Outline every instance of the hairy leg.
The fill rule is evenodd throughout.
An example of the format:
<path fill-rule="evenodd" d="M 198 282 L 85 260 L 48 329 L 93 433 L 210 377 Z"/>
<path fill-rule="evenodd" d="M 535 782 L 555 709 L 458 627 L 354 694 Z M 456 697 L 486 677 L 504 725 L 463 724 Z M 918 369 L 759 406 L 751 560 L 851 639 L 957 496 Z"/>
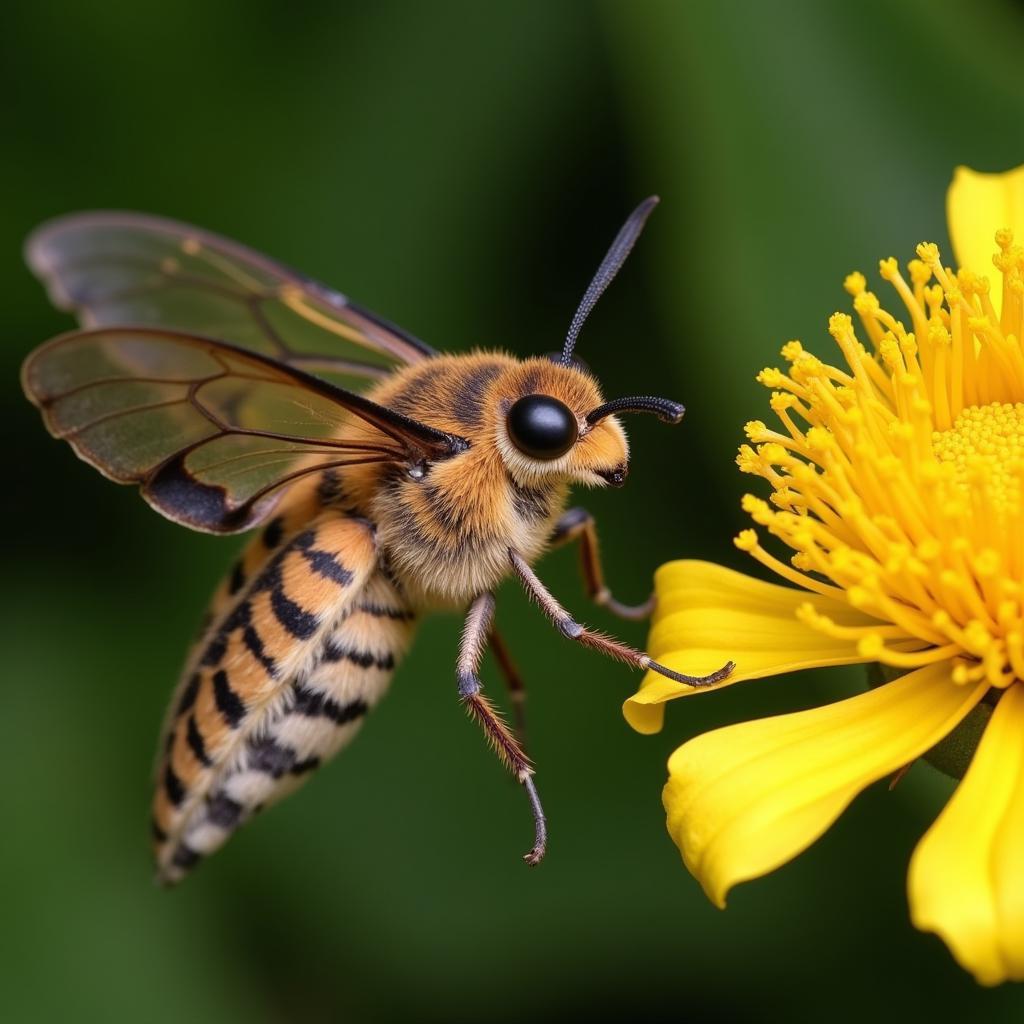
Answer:
<path fill-rule="evenodd" d="M 522 556 L 510 548 L 509 554 L 513 569 L 527 591 L 563 635 L 595 650 L 641 669 L 655 671 L 675 681 L 694 687 L 714 685 L 726 679 L 735 667 L 730 661 L 714 672 L 704 676 L 691 676 L 678 673 L 655 661 L 646 654 L 580 624 L 566 611 L 545 586 Z"/>
<path fill-rule="evenodd" d="M 533 768 L 517 741 L 503 720 L 483 694 L 478 672 L 480 662 L 492 627 L 495 602 L 493 594 L 485 593 L 476 598 L 471 605 L 465 621 L 458 660 L 457 675 L 459 695 L 469 714 L 481 727 L 499 757 L 526 790 L 530 803 L 535 825 L 535 840 L 532 848 L 523 859 L 532 866 L 538 864 L 545 854 L 547 838 L 546 820 L 533 779 Z"/>

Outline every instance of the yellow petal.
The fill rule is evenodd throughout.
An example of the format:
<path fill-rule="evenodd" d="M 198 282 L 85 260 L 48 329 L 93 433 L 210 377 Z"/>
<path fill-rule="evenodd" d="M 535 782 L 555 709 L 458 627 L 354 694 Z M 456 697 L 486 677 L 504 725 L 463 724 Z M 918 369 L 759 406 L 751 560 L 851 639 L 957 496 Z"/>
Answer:
<path fill-rule="evenodd" d="M 939 933 L 959 962 L 983 984 L 995 984 L 1009 979 L 1024 980 L 1024 685 L 1012 684 L 997 704 L 968 772 L 946 808 L 918 846 L 910 865 L 909 892 L 913 921 L 918 928 Z"/>
<path fill-rule="evenodd" d="M 996 250 L 994 235 L 1001 228 L 1012 228 L 1017 243 L 1024 243 L 1024 165 L 1014 170 L 1002 173 L 980 173 L 965 167 L 958 167 L 947 193 L 947 223 L 957 264 L 989 277 L 991 300 L 997 313 L 1001 307 L 1002 277 L 993 266 L 992 257 Z"/>
<path fill-rule="evenodd" d="M 960 687 L 952 683 L 949 662 L 923 667 L 891 683 L 825 707 L 726 727 L 703 735 L 681 746 L 669 760 L 669 780 L 663 792 L 669 832 L 681 851 L 686 864 L 714 903 L 724 907 L 726 893 L 736 883 L 765 874 L 802 851 L 823 833 L 862 788 L 918 757 L 946 735 L 980 699 L 988 686 Z"/>
<path fill-rule="evenodd" d="M 691 675 L 710 673 L 732 659 L 737 667 L 724 685 L 805 668 L 871 661 L 858 653 L 856 639 L 836 639 L 796 619 L 797 608 L 810 604 L 816 612 L 844 626 L 877 626 L 882 625 L 840 601 L 806 591 L 765 582 L 712 563 L 686 560 L 664 564 L 655 575 L 657 606 L 648 645 L 650 656 L 675 671 Z M 628 722 L 640 733 L 655 733 L 663 727 L 663 702 L 699 691 L 649 671 L 641 683 L 638 693 L 626 701 L 622 710 Z"/>

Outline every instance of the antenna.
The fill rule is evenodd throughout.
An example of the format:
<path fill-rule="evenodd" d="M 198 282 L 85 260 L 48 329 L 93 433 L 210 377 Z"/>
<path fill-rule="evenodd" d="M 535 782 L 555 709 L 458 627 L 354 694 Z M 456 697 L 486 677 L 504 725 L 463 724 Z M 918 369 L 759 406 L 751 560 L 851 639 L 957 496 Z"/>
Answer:
<path fill-rule="evenodd" d="M 632 396 L 609 401 L 587 414 L 586 419 L 588 425 L 592 426 L 609 415 L 625 412 L 634 413 L 652 413 L 665 423 L 676 424 L 681 421 L 685 412 L 684 406 L 671 400 L 650 396 Z"/>
<path fill-rule="evenodd" d="M 560 360 L 563 365 L 570 365 L 575 344 L 581 329 L 597 301 L 614 278 L 632 249 L 644 226 L 648 217 L 660 200 L 655 194 L 642 201 L 630 215 L 616 236 L 585 292 L 569 327 Z"/>

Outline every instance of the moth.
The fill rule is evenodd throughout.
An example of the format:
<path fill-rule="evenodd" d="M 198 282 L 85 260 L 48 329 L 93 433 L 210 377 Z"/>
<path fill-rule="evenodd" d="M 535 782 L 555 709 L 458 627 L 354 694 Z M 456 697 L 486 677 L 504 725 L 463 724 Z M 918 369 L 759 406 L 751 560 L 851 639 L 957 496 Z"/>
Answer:
<path fill-rule="evenodd" d="M 194 530 L 227 535 L 260 528 L 215 594 L 166 715 L 151 814 L 158 879 L 176 883 L 256 812 L 287 794 L 348 743 L 383 695 L 423 613 L 441 608 L 467 609 L 455 674 L 459 700 L 528 795 L 535 832 L 526 863 L 539 864 L 547 847 L 547 823 L 520 733 L 508 725 L 483 692 L 478 667 L 490 642 L 519 712 L 525 691 L 494 625 L 495 587 L 513 575 L 564 637 L 629 664 L 694 686 L 712 684 L 729 675 L 731 664 L 706 677 L 683 676 L 622 643 L 578 623 L 542 583 L 532 566 L 551 546 L 578 541 L 589 597 L 624 618 L 643 618 L 651 607 L 620 605 L 603 581 L 593 518 L 582 508 L 565 509 L 571 485 L 620 487 L 627 477 L 628 443 L 618 415 L 643 411 L 677 424 L 685 411 L 679 403 L 647 395 L 605 401 L 597 381 L 573 353 L 583 323 L 629 253 L 658 197 L 649 197 L 628 217 L 583 296 L 559 354 L 521 359 L 497 350 L 445 355 L 331 289 L 235 242 L 172 220 L 123 212 L 85 212 L 44 223 L 27 241 L 27 260 L 58 308 L 76 313 L 82 328 L 59 336 L 28 355 L 21 374 L 26 395 L 40 409 L 47 429 L 110 480 L 138 486 L 144 499 L 165 517 Z"/>

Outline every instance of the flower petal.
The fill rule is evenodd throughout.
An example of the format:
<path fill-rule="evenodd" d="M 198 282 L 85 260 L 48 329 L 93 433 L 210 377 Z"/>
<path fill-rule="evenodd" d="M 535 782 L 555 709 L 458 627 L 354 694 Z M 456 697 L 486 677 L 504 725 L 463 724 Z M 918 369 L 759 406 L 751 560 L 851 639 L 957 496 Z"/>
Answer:
<path fill-rule="evenodd" d="M 925 667 L 878 688 L 821 708 L 726 727 L 700 736 L 679 748 L 669 760 L 669 780 L 663 792 L 669 832 L 681 851 L 686 864 L 714 903 L 724 907 L 726 893 L 736 883 L 765 874 L 802 851 L 823 833 L 861 789 L 924 753 L 948 733 L 981 698 L 988 683 L 963 688 L 952 683 L 950 662 Z"/>
<path fill-rule="evenodd" d="M 1003 695 L 994 711 L 967 774 L 941 815 L 920 843 L 911 861 L 908 883 L 913 922 L 918 928 L 939 933 L 959 962 L 983 984 L 995 984 L 1009 979 L 1024 980 L 1024 685 L 1015 682 Z"/>
<path fill-rule="evenodd" d="M 648 645 L 651 657 L 678 672 L 695 675 L 711 672 L 730 660 L 737 664 L 733 673 L 723 685 L 806 668 L 871 661 L 858 653 L 856 639 L 835 639 L 796 619 L 799 606 L 810 604 L 816 612 L 843 626 L 880 626 L 878 622 L 842 602 L 807 591 L 765 582 L 710 562 L 684 560 L 664 564 L 655 575 L 657 606 Z M 663 702 L 699 691 L 649 671 L 641 683 L 639 691 L 625 702 L 622 712 L 632 727 L 642 733 L 657 733 L 663 725 Z"/>
<path fill-rule="evenodd" d="M 1018 243 L 1024 242 L 1024 166 L 1002 173 L 981 173 L 962 166 L 957 168 L 947 194 L 947 221 L 955 258 L 959 266 L 967 267 L 979 274 L 988 275 L 990 282 L 990 297 L 996 310 L 1000 309 L 1002 290 L 1002 277 L 992 266 L 992 256 L 996 251 L 994 236 L 998 229 L 1011 228 Z"/>

